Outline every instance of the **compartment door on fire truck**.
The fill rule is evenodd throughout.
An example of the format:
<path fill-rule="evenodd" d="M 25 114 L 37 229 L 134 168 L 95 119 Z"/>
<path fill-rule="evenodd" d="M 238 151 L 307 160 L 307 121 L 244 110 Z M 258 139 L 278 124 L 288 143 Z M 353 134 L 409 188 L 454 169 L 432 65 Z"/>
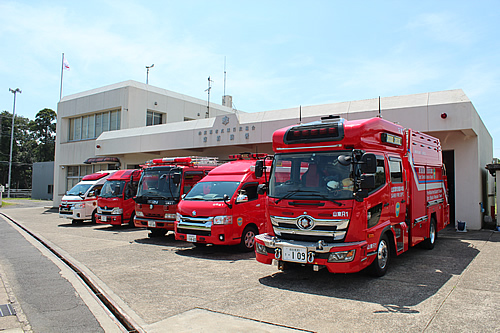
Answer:
<path fill-rule="evenodd" d="M 390 219 L 393 224 L 398 223 L 405 221 L 406 211 L 406 192 L 407 194 L 405 174 L 403 171 L 403 167 L 401 158 L 392 156 L 389 156 L 389 163 L 390 179 L 391 183 L 390 186 L 391 190 L 390 205 L 389 204 L 390 212 Z"/>

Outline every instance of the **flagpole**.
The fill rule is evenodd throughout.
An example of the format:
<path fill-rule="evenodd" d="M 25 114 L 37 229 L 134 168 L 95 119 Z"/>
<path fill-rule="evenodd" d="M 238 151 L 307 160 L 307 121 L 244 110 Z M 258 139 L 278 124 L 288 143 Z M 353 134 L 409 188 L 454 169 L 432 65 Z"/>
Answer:
<path fill-rule="evenodd" d="M 60 101 L 62 98 L 62 92 L 63 78 L 64 62 L 64 53 L 62 53 L 62 57 L 61 70 L 61 74 L 60 91 Z"/>

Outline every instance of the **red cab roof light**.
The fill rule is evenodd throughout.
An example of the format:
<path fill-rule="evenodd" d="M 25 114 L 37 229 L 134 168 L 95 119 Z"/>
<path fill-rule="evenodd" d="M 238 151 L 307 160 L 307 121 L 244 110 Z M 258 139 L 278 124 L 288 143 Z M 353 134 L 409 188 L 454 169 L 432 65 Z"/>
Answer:
<path fill-rule="evenodd" d="M 265 153 L 242 153 L 240 154 L 233 154 L 228 156 L 228 158 L 232 160 L 249 159 L 262 159 L 269 155 Z"/>
<path fill-rule="evenodd" d="M 108 173 L 105 172 L 101 173 L 96 173 L 84 176 L 82 179 L 82 181 L 89 181 L 98 180 L 110 174 Z"/>

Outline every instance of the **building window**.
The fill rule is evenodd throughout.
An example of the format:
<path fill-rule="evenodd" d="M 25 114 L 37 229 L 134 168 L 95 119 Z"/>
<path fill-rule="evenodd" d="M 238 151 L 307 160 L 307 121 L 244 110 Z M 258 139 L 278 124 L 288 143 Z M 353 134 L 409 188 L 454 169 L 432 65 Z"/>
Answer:
<path fill-rule="evenodd" d="M 147 114 L 146 126 L 149 126 L 162 124 L 164 123 L 163 114 L 158 112 L 150 111 L 148 109 Z"/>
<path fill-rule="evenodd" d="M 97 138 L 102 132 L 119 130 L 121 126 L 121 110 L 113 110 L 89 115 L 72 118 L 70 120 L 69 137 L 69 141 L 73 141 Z"/>
<path fill-rule="evenodd" d="M 66 186 L 66 190 L 69 190 L 82 180 L 82 178 L 86 175 L 94 173 L 98 171 L 113 170 L 117 170 L 118 166 L 115 164 L 95 164 L 91 165 L 67 166 Z M 53 185 L 48 185 L 51 186 Z"/>

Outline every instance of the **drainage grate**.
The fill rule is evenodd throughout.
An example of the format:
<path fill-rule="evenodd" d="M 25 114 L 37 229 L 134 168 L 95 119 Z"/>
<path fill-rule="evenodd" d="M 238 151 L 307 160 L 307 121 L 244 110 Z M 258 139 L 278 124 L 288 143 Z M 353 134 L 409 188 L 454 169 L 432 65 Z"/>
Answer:
<path fill-rule="evenodd" d="M 16 313 L 14 309 L 11 305 L 12 304 L 4 304 L 0 305 L 0 317 L 8 316 L 13 315 L 17 314 Z"/>

